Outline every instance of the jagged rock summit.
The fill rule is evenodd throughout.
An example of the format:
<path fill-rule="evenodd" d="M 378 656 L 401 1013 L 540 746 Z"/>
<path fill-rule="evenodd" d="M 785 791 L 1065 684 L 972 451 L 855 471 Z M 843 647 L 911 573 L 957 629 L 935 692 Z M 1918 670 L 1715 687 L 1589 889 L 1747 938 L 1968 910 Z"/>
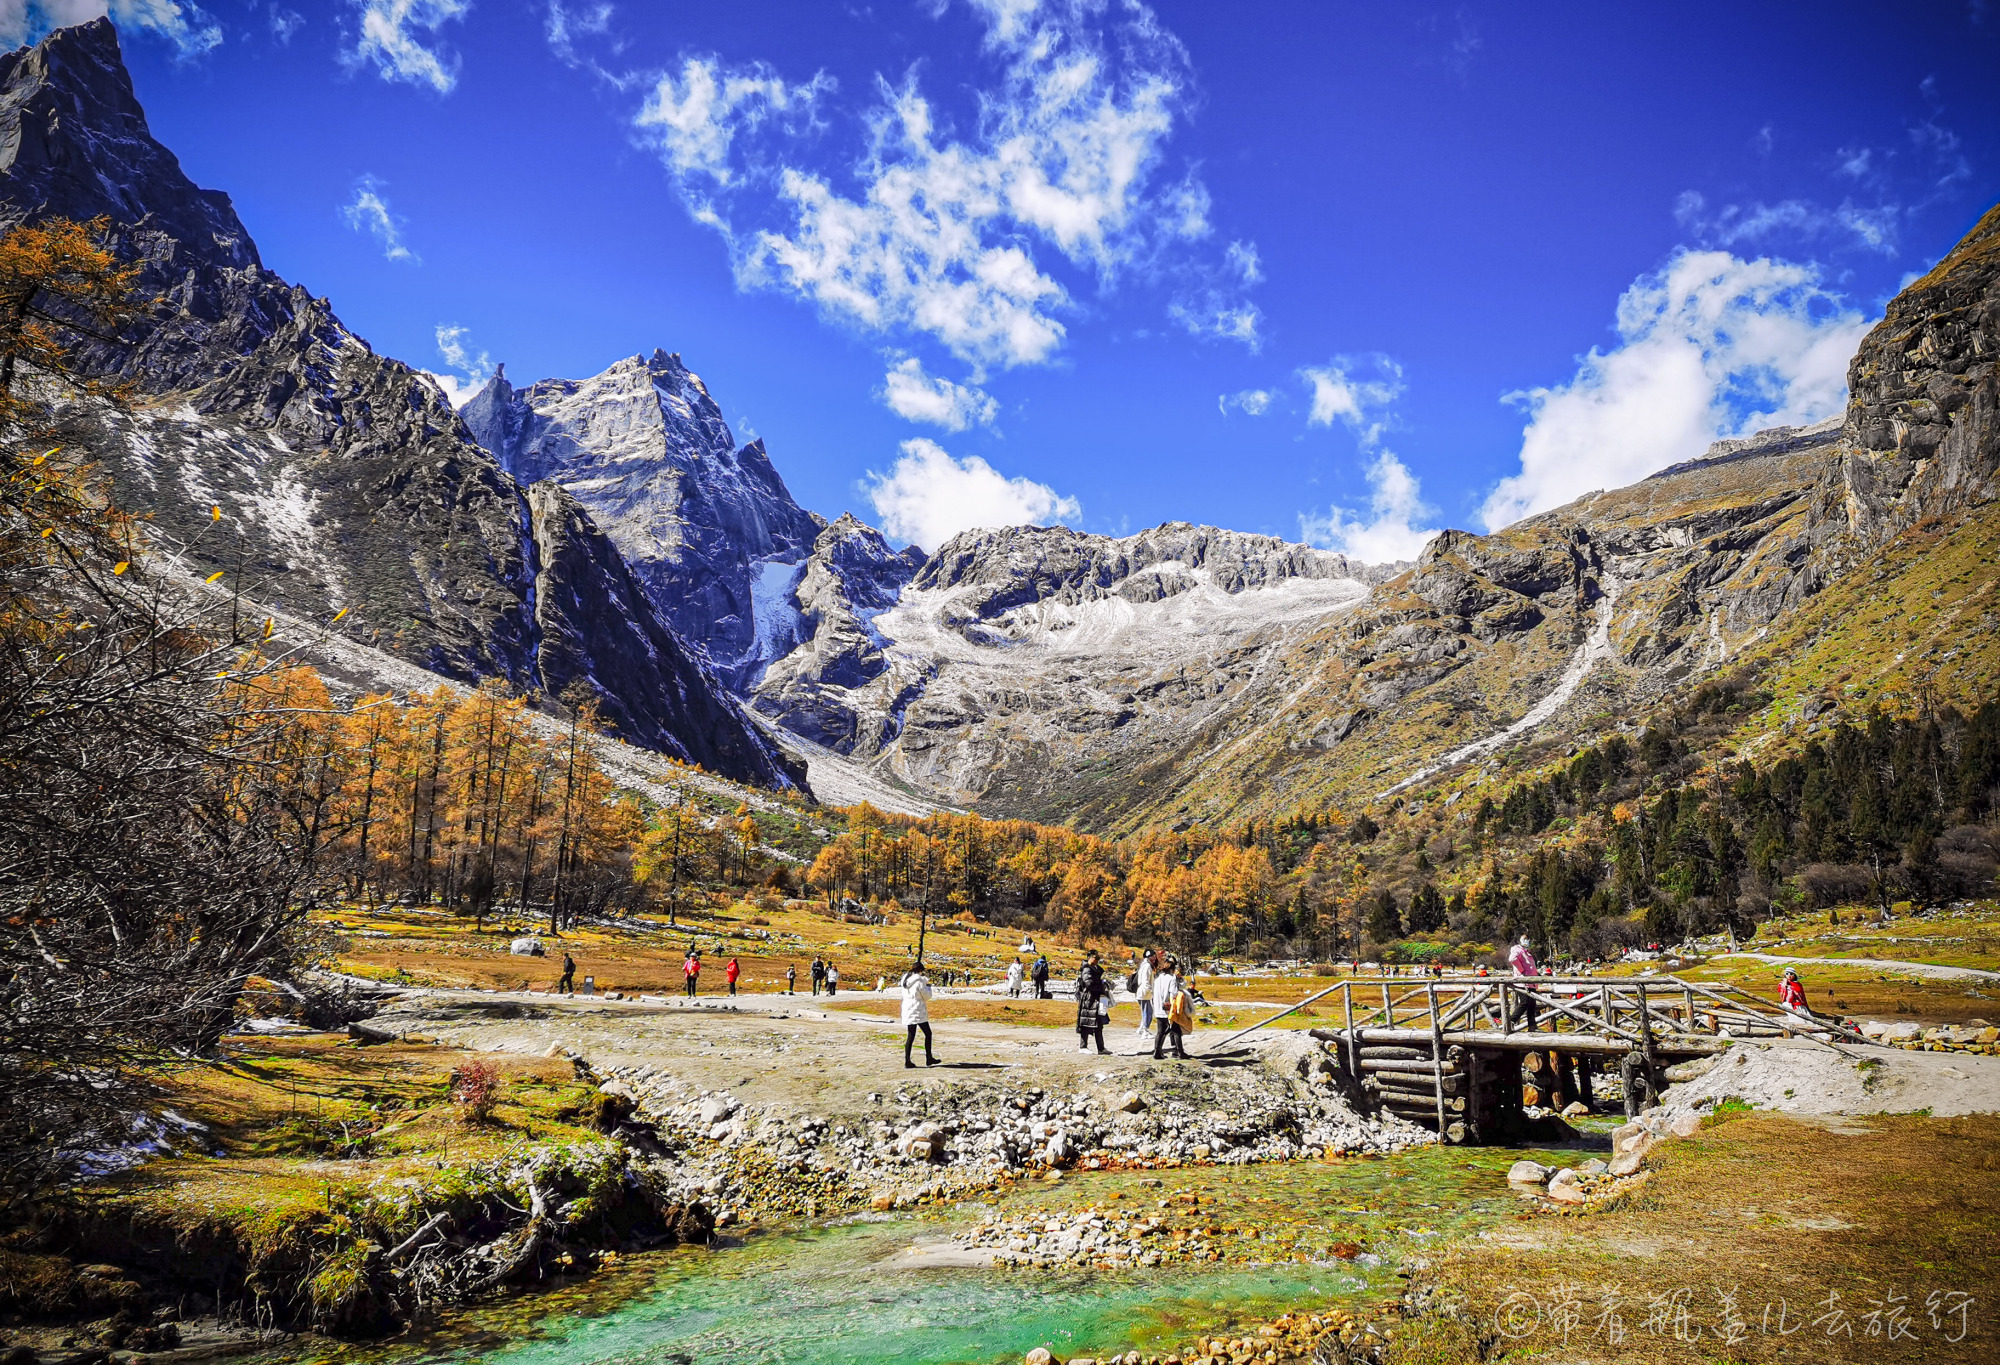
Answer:
<path fill-rule="evenodd" d="M 769 658 L 759 648 L 759 591 L 769 578 L 765 564 L 795 565 L 807 554 L 825 522 L 797 505 L 757 439 L 739 448 L 718 406 L 680 357 L 656 349 L 650 357 L 634 355 L 585 380 L 547 379 L 516 390 L 500 371 L 465 405 L 461 414 L 477 441 L 522 483 L 554 480 L 566 489 L 619 548 L 656 612 L 738 684 Z"/>
<path fill-rule="evenodd" d="M 582 679 L 598 692 L 605 717 L 622 736 L 751 782 L 786 785 L 798 772 L 659 618 L 613 546 L 568 496 L 526 488 L 478 445 L 430 379 L 374 351 L 342 325 L 328 303 L 266 271 L 225 195 L 196 188 L 148 129 L 107 19 L 55 31 L 37 46 L 0 57 L 0 223 L 108 216 L 119 250 L 143 262 L 142 286 L 160 302 L 123 340 L 93 342 L 86 360 L 102 373 L 128 379 L 140 398 L 129 415 L 81 405 L 71 419 L 95 427 L 116 501 L 151 514 L 156 535 L 187 547 L 191 566 L 239 572 L 245 594 L 319 621 L 346 607 L 339 629 L 430 670 L 467 681 L 490 676 L 551 696 Z M 222 507 L 224 535 L 211 530 L 210 507 Z"/>

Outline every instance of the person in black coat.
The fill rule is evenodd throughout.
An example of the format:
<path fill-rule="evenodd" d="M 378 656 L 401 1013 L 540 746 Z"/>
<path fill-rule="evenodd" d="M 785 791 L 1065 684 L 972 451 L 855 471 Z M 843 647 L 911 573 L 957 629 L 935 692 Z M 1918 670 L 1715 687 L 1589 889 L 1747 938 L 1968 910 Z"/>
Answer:
<path fill-rule="evenodd" d="M 1098 1054 L 1108 1054 L 1103 1034 L 1109 987 L 1097 953 L 1093 952 L 1087 956 L 1076 981 L 1076 997 L 1077 1009 L 1076 1026 L 1079 1037 L 1079 1051 L 1088 1052 L 1093 1038 Z"/>
<path fill-rule="evenodd" d="M 1039 956 L 1031 968 L 1031 976 L 1034 986 L 1036 999 L 1047 999 L 1051 998 L 1047 988 L 1047 983 L 1050 972 L 1049 964 L 1045 956 Z"/>

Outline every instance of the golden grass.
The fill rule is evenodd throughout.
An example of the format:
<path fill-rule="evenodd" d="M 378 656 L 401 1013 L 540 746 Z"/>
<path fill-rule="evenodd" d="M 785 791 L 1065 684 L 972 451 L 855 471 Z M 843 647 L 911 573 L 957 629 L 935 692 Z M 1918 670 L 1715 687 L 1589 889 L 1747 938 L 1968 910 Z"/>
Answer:
<path fill-rule="evenodd" d="M 1498 1337 L 1509 1358 L 1627 1362 L 1759 1361 L 1989 1361 L 2000 1346 L 1988 1288 L 2000 1265 L 2000 1120 L 1876 1117 L 1828 1126 L 1748 1113 L 1657 1150 L 1655 1176 L 1629 1204 L 1609 1212 L 1579 1215 L 1540 1211 L 1523 1215 L 1514 1232 L 1453 1246 L 1424 1277 L 1462 1316 L 1431 1319 L 1398 1333 L 1395 1365 L 1458 1365 L 1478 1360 L 1476 1337 Z M 1964 1341 L 1949 1342 L 1960 1321 L 1947 1310 L 1935 1327 L 1925 1306 L 1955 1304 L 1952 1293 L 1975 1298 Z M 1622 1325 L 1624 1340 L 1612 1342 L 1607 1307 Z M 1733 1296 L 1738 1327 L 1730 1329 L 1724 1296 Z M 1889 1340 L 1891 1315 L 1910 1335 Z M 1560 1328 L 1575 1314 L 1567 1341 Z"/>

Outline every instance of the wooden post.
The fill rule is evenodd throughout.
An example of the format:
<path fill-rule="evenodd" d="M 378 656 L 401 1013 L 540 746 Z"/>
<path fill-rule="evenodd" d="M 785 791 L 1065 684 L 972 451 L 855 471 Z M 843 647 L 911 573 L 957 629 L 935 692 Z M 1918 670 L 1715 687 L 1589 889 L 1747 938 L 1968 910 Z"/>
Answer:
<path fill-rule="evenodd" d="M 1641 1044 L 1647 1072 L 1647 1081 L 1649 1092 L 1655 1083 L 1654 1077 L 1658 1074 L 1645 984 L 1641 981 L 1637 986 Z"/>
<path fill-rule="evenodd" d="M 1343 1006 L 1351 1082 L 1356 1094 L 1360 1095 L 1361 1071 L 1361 1060 L 1359 1052 L 1358 1036 L 1354 1021 L 1351 982 L 1343 983 Z"/>
<path fill-rule="evenodd" d="M 1686 1032 L 1691 1034 L 1697 1031 L 1696 1015 L 1693 990 L 1684 988 L 1685 1024 Z"/>
<path fill-rule="evenodd" d="M 1384 1022 L 1384 1027 L 1392 1028 L 1396 1026 L 1390 989 L 1385 980 L 1382 984 L 1382 991 Z"/>
<path fill-rule="evenodd" d="M 1441 1145 L 1448 1143 L 1447 1122 L 1445 1115 L 1443 1035 L 1439 1019 L 1436 989 L 1434 985 L 1426 985 L 1426 994 L 1431 1027 L 1433 1055 L 1436 1064 L 1435 1091 L 1439 1140 Z"/>
<path fill-rule="evenodd" d="M 1511 992 L 1506 985 L 1502 983 L 1499 987 L 1501 1010 L 1501 1021 L 1503 1035 L 1511 1035 L 1512 1029 L 1512 1011 Z"/>

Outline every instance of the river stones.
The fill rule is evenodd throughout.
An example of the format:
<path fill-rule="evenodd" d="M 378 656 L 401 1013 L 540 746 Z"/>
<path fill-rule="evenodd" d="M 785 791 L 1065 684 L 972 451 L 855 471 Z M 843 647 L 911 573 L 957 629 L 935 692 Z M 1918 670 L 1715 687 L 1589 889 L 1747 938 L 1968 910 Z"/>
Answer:
<path fill-rule="evenodd" d="M 1552 1173 L 1550 1168 L 1530 1160 L 1519 1160 L 1510 1167 L 1507 1177 L 1509 1183 L 1539 1185 L 1544 1184 Z"/>

